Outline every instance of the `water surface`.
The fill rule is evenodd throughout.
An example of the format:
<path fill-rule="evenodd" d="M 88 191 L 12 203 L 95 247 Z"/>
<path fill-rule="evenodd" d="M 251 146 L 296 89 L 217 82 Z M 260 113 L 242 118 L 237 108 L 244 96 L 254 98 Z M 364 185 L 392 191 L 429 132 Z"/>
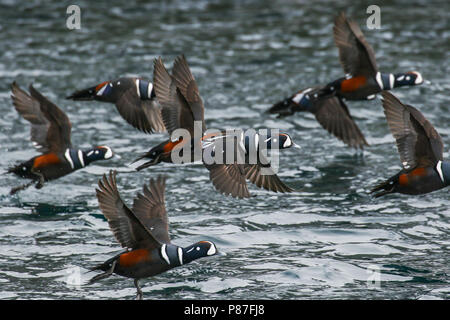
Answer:
<path fill-rule="evenodd" d="M 82 282 L 92 277 L 85 271 L 121 251 L 99 209 L 94 191 L 99 178 L 111 168 L 118 170 L 118 184 L 124 200 L 131 205 L 134 196 L 150 178 L 162 173 L 168 176 L 166 198 L 172 242 L 184 246 L 203 239 L 214 241 L 223 255 L 198 261 L 142 282 L 145 299 L 448 299 L 450 291 L 449 275 L 450 215 L 448 189 L 417 197 L 394 195 L 375 200 L 367 193 L 372 185 L 398 172 L 400 165 L 397 150 L 386 123 L 379 98 L 368 102 L 348 102 L 349 108 L 370 145 L 362 154 L 348 148 L 321 128 L 312 115 L 298 114 L 290 118 L 278 119 L 263 113 L 272 104 L 304 87 L 325 83 L 343 75 L 332 35 L 333 19 L 341 9 L 357 20 L 376 53 L 377 62 L 383 73 L 420 70 L 429 83 L 413 88 L 395 90 L 394 94 L 404 102 L 418 107 L 441 134 L 445 145 L 445 157 L 449 158 L 449 102 L 450 2 L 402 1 L 380 3 L 382 23 L 381 30 L 368 30 L 365 25 L 367 3 L 344 5 L 329 1 L 183 1 L 125 4 L 121 1 L 78 1 L 81 11 L 81 30 L 66 29 L 66 6 L 60 2 L 35 1 L 19 5 L 13 1 L 0 1 L 0 172 L 14 163 L 37 155 L 29 139 L 29 125 L 13 108 L 10 97 L 10 84 L 16 80 L 23 88 L 32 84 L 68 113 L 73 125 L 72 143 L 82 148 L 102 144 L 111 146 L 119 157 L 96 163 L 78 172 L 47 184 L 42 190 L 31 188 L 14 196 L 8 194 L 11 187 L 23 182 L 10 175 L 3 175 L 0 184 L 0 299 L 133 299 L 136 291 L 131 280 L 115 276 L 90 286 L 70 286 L 71 273 L 80 269 Z M 236 200 L 215 192 L 204 167 L 198 164 L 185 166 L 161 165 L 136 174 L 128 165 L 138 155 L 167 138 L 165 134 L 146 135 L 129 126 L 110 104 L 68 101 L 63 98 L 73 91 L 121 76 L 139 75 L 151 79 L 154 58 L 161 55 L 169 68 L 179 53 L 186 54 L 206 105 L 206 123 L 209 128 L 279 128 L 289 133 L 303 150 L 284 150 L 281 154 L 280 178 L 300 192 L 280 196 L 250 186 L 251 199 Z"/>

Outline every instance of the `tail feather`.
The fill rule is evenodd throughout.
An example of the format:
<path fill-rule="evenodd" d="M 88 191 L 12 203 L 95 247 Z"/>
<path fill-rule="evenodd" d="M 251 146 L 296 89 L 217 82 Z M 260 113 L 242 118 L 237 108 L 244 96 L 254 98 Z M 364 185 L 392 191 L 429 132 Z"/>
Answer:
<path fill-rule="evenodd" d="M 373 193 L 380 191 L 382 192 L 380 192 L 375 194 L 374 197 L 377 198 L 387 194 L 395 192 L 395 187 L 397 183 L 399 174 L 396 175 L 390 178 L 375 186 L 370 192 Z"/>
<path fill-rule="evenodd" d="M 90 272 L 100 270 L 105 272 L 95 276 L 88 281 L 88 284 L 91 284 L 95 282 L 108 277 L 112 275 L 114 271 L 117 260 L 120 255 L 127 251 L 124 251 L 102 263 L 91 268 L 90 268 L 88 272 Z"/>
<path fill-rule="evenodd" d="M 275 104 L 265 112 L 272 114 L 278 114 L 279 117 L 291 115 L 294 113 L 291 107 L 291 102 L 290 98 L 287 98 Z"/>
<path fill-rule="evenodd" d="M 89 285 L 94 283 L 98 281 L 106 278 L 112 275 L 112 273 L 110 272 L 105 272 L 103 273 L 102 273 L 91 278 L 87 283 Z"/>
<path fill-rule="evenodd" d="M 96 92 L 95 87 L 92 87 L 88 88 L 76 91 L 70 95 L 65 98 L 68 99 L 78 101 L 83 101 L 94 100 L 96 96 Z"/>
<path fill-rule="evenodd" d="M 138 171 L 139 171 L 143 169 L 157 164 L 160 162 L 161 162 L 160 159 L 161 155 L 157 155 L 154 159 L 150 156 L 150 152 L 147 152 L 133 161 L 131 164 L 135 163 L 145 158 L 147 158 L 152 159 L 140 165 L 135 169 Z"/>
<path fill-rule="evenodd" d="M 140 171 L 146 168 L 157 164 L 158 163 L 159 163 L 156 158 L 155 160 L 150 161 L 146 162 L 145 163 L 141 165 L 136 168 L 136 171 Z"/>

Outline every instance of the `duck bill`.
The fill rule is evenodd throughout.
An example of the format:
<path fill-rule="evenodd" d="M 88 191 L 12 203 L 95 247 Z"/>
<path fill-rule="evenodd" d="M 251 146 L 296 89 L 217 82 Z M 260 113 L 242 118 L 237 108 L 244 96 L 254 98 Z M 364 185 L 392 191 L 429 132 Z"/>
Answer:
<path fill-rule="evenodd" d="M 301 146 L 295 143 L 293 143 L 293 147 L 298 149 L 302 149 Z"/>

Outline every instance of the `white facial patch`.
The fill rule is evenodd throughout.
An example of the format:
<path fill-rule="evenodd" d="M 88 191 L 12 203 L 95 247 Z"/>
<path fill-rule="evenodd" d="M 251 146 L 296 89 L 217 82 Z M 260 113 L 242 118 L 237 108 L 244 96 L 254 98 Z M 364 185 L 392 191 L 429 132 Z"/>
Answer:
<path fill-rule="evenodd" d="M 210 247 L 208 251 L 207 252 L 207 256 L 213 255 L 217 253 L 217 251 L 215 245 L 213 243 L 209 242 L 210 243 Z"/>
<path fill-rule="evenodd" d="M 307 93 L 313 90 L 311 89 L 313 88 L 309 88 L 295 95 L 292 100 L 293 101 L 298 104 L 305 95 Z"/>
<path fill-rule="evenodd" d="M 436 170 L 437 170 L 439 175 L 442 182 L 445 183 L 443 174 L 442 169 L 442 161 L 439 160 L 436 166 Z"/>
<path fill-rule="evenodd" d="M 98 91 L 97 91 L 96 95 L 99 96 L 101 96 L 105 90 L 108 84 L 106 84 Z"/>
<path fill-rule="evenodd" d="M 416 84 L 420 84 L 423 83 L 423 76 L 422 78 L 421 73 L 417 72 L 412 72 L 417 75 L 416 79 L 414 83 Z"/>
<path fill-rule="evenodd" d="M 292 141 L 290 137 L 288 136 L 290 135 L 286 135 L 287 138 L 283 145 L 283 148 L 287 148 L 291 146 L 292 146 Z"/>
<path fill-rule="evenodd" d="M 70 155 L 70 149 L 66 149 L 65 153 L 64 155 L 66 159 L 69 163 L 72 169 L 74 169 L 74 164 L 72 159 Z"/>
<path fill-rule="evenodd" d="M 107 150 L 104 156 L 104 159 L 108 159 L 112 158 L 113 154 L 112 150 L 110 150 L 112 149 L 106 146 L 103 146 L 103 148 L 107 149 Z"/>

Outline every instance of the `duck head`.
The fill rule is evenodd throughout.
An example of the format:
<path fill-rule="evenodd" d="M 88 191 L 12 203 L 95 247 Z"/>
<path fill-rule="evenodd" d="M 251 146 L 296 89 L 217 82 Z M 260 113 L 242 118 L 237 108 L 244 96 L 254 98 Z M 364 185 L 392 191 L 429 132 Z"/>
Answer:
<path fill-rule="evenodd" d="M 200 241 L 198 242 L 193 244 L 189 246 L 182 249 L 183 251 L 183 263 L 188 263 L 192 261 L 200 258 L 214 255 L 218 253 L 217 247 L 216 247 L 214 243 L 209 241 Z"/>

